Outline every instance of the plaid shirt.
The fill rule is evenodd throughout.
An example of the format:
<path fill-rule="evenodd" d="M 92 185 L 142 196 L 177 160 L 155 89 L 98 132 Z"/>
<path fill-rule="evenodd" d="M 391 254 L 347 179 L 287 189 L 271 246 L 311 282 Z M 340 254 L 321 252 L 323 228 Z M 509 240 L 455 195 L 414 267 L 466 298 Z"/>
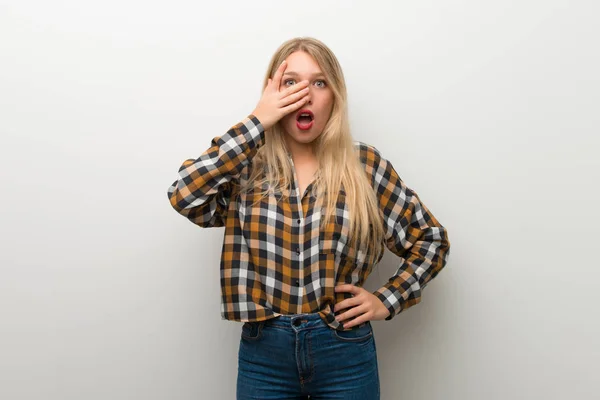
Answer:
<path fill-rule="evenodd" d="M 251 192 L 244 194 L 234 190 L 233 179 L 243 184 L 249 177 L 252 158 L 265 140 L 264 128 L 256 117 L 251 114 L 223 135 L 212 140 L 211 145 L 199 158 L 185 160 L 179 170 L 178 178 L 168 189 L 170 204 L 179 213 L 201 227 L 225 227 L 220 267 L 221 285 L 221 319 L 240 321 L 259 321 L 282 315 L 318 312 L 323 320 L 333 329 L 345 329 L 335 319 L 334 304 L 353 296 L 346 292 L 333 292 L 336 285 L 348 283 L 361 287 L 374 266 L 363 253 L 354 251 L 348 244 L 348 214 L 344 199 L 345 191 L 340 190 L 335 213 L 324 229 L 319 228 L 322 210 L 312 192 L 312 182 L 301 197 L 298 187 L 296 170 L 292 186 L 285 192 L 274 192 L 252 207 L 259 194 Z M 374 293 L 390 311 L 389 320 L 402 311 L 420 302 L 423 288 L 443 269 L 449 255 L 450 244 L 446 230 L 420 200 L 416 193 L 406 186 L 389 162 L 372 146 L 355 140 L 355 147 L 379 201 L 381 213 L 384 217 L 385 245 L 402 260 L 396 273 Z"/>

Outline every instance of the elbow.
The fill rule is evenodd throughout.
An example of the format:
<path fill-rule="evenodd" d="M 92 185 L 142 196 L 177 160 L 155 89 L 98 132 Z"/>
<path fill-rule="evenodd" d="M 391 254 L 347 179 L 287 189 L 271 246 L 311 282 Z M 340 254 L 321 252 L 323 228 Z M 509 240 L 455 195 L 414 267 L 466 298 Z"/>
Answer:
<path fill-rule="evenodd" d="M 185 205 L 182 204 L 181 199 L 181 195 L 179 191 L 176 186 L 176 182 L 168 188 L 167 195 L 170 204 L 172 208 L 176 210 L 179 214 L 184 212 Z"/>

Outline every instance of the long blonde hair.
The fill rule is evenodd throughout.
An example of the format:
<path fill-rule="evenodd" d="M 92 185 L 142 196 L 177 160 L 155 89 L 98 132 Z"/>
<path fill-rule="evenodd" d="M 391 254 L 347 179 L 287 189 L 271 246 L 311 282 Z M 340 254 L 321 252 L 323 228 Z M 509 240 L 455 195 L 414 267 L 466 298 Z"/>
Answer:
<path fill-rule="evenodd" d="M 311 55 L 320 67 L 334 95 L 334 100 L 331 115 L 322 132 L 314 143 L 315 155 L 320 165 L 313 184 L 313 189 L 326 208 L 325 216 L 320 221 L 323 228 L 333 216 L 339 191 L 343 188 L 349 213 L 349 244 L 351 248 L 370 254 L 369 261 L 376 263 L 381 258 L 384 235 L 384 228 L 377 198 L 358 155 L 350 130 L 347 108 L 347 93 L 345 81 L 339 62 L 331 50 L 319 40 L 308 37 L 298 37 L 285 42 L 276 50 L 269 64 L 263 84 L 263 90 L 274 75 L 281 62 L 294 52 L 303 51 Z M 262 187 L 265 182 L 285 194 L 293 178 L 292 167 L 289 160 L 287 147 L 283 137 L 284 131 L 278 123 L 265 132 L 265 144 L 259 148 L 252 160 L 253 167 L 249 179 L 240 191 L 246 191 L 250 188 Z M 269 190 L 260 191 L 261 198 L 268 195 Z"/>

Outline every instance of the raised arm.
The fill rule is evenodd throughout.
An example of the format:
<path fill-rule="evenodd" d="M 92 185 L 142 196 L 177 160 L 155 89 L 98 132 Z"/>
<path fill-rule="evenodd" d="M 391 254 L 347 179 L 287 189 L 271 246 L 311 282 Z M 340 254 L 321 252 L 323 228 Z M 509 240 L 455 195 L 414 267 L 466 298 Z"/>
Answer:
<path fill-rule="evenodd" d="M 202 227 L 224 227 L 226 214 L 231 197 L 232 187 L 232 180 L 237 180 L 241 172 L 264 142 L 264 129 L 261 122 L 251 113 L 247 118 L 235 125 L 223 135 L 213 138 L 210 146 L 199 158 L 185 160 L 179 169 L 178 178 L 168 189 L 168 196 L 172 207 L 192 222 Z"/>
<path fill-rule="evenodd" d="M 232 193 L 232 181 L 238 179 L 243 168 L 247 166 L 259 147 L 265 142 L 265 131 L 269 129 L 284 116 L 300 108 L 308 99 L 307 80 L 281 90 L 281 84 L 286 66 L 285 60 L 277 69 L 272 79 L 269 80 L 255 109 L 246 119 L 234 126 L 222 136 L 213 139 L 209 148 L 198 158 L 185 160 L 179 170 L 178 179 L 168 188 L 168 197 L 173 208 L 194 223 L 202 227 L 223 227 Z"/>

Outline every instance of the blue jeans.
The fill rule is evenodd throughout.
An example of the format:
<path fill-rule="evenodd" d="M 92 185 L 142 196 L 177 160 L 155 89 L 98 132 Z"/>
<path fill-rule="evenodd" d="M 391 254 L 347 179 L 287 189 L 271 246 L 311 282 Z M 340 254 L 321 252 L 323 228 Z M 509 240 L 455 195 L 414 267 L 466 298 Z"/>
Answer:
<path fill-rule="evenodd" d="M 380 396 L 379 378 L 375 342 L 371 323 L 367 322 L 348 331 L 337 331 L 326 325 L 317 313 L 280 316 L 265 321 L 255 322 L 245 322 L 242 327 L 238 357 L 237 400 L 268 400 L 309 399 L 318 400 L 340 399 L 349 400 L 379 400 Z"/>

